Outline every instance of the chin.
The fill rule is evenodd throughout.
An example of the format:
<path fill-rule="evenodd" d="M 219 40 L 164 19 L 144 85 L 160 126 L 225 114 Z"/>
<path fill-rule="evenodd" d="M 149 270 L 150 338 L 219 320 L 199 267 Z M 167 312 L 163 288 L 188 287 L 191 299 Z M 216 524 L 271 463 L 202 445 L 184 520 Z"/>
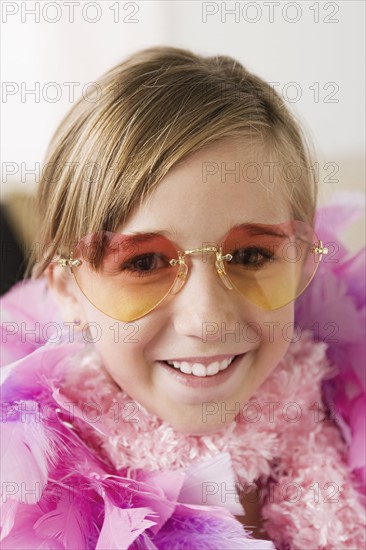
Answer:
<path fill-rule="evenodd" d="M 219 432 L 232 422 L 239 411 L 235 411 L 235 414 L 227 414 L 224 418 L 221 413 L 221 409 L 217 410 L 214 414 L 208 414 L 204 417 L 202 411 L 202 403 L 198 406 L 188 406 L 185 404 L 180 404 L 176 403 L 173 411 L 173 407 L 170 402 L 168 407 L 160 408 L 150 407 L 145 404 L 144 407 L 151 413 L 164 422 L 168 424 L 176 431 L 188 436 L 199 436 L 210 435 Z M 229 410 L 234 411 L 234 405 L 225 403 Z"/>
<path fill-rule="evenodd" d="M 186 431 L 188 432 L 182 432 L 186 434 L 186 435 L 199 436 L 211 435 L 220 431 L 227 425 L 225 424 L 220 423 L 219 425 L 213 425 L 211 426 L 203 425 L 199 427 L 195 427 L 195 429 L 189 430 Z"/>
<path fill-rule="evenodd" d="M 201 422 L 199 423 L 195 422 L 179 421 L 171 421 L 169 422 L 173 429 L 188 436 L 199 436 L 210 435 L 218 432 L 231 422 L 219 422 L 215 421 L 205 423 Z"/>

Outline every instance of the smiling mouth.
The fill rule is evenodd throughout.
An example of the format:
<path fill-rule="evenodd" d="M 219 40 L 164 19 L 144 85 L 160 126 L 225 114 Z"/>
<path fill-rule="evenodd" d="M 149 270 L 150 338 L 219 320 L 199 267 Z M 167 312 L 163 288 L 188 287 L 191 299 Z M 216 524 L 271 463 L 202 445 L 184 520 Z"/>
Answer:
<path fill-rule="evenodd" d="M 209 377 L 215 376 L 222 372 L 227 370 L 234 361 L 238 358 L 243 356 L 244 354 L 240 355 L 235 355 L 230 358 L 227 358 L 220 361 L 214 361 L 206 365 L 200 362 L 190 363 L 186 361 L 161 361 L 162 363 L 175 370 L 186 375 L 200 378 Z"/>

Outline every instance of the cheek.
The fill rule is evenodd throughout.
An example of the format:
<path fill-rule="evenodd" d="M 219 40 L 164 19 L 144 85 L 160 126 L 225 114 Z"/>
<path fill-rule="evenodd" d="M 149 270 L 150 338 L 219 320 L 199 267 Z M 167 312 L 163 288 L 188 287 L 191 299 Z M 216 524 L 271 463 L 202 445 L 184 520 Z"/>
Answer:
<path fill-rule="evenodd" d="M 89 302 L 85 301 L 83 305 L 87 324 L 89 328 L 88 332 L 92 335 L 91 341 L 101 357 L 102 364 L 118 385 L 127 390 L 131 387 L 149 383 L 150 373 L 146 364 L 144 351 L 155 334 L 154 325 L 140 320 L 129 323 L 123 323 L 107 316 L 92 306 Z"/>
<path fill-rule="evenodd" d="M 256 381 L 256 385 L 260 384 L 270 375 L 273 370 L 284 357 L 294 336 L 294 303 L 292 303 L 277 311 L 268 312 L 258 320 L 256 322 L 257 331 L 260 336 L 260 344 L 257 351 L 257 355 L 255 363 L 257 367 L 254 374 Z"/>
<path fill-rule="evenodd" d="M 102 327 L 102 336 L 94 345 L 101 359 L 103 366 L 118 385 L 129 393 L 130 388 L 142 385 L 148 382 L 148 373 L 144 366 L 143 355 L 141 347 L 143 343 L 139 339 L 138 332 L 134 326 L 128 325 L 126 331 L 123 324 L 111 319 L 108 323 L 104 323 Z"/>
<path fill-rule="evenodd" d="M 273 349 L 282 349 L 287 348 L 293 337 L 294 331 L 294 301 L 286 306 L 277 310 L 267 312 L 260 320 L 259 324 L 262 337 L 262 341 L 263 345 L 271 345 Z"/>

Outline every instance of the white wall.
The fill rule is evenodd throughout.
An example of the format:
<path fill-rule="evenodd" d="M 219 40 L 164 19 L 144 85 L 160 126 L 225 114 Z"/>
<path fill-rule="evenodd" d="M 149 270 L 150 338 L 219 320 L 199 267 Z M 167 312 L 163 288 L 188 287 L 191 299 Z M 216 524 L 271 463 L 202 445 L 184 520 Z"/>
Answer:
<path fill-rule="evenodd" d="M 25 163 L 27 169 L 42 161 L 49 141 L 57 125 L 72 104 L 81 94 L 84 86 L 94 81 L 104 72 L 136 50 L 166 40 L 167 25 L 163 2 L 103 2 L 74 1 L 74 22 L 72 18 L 70 2 L 28 2 L 2 2 L 2 47 L 3 51 L 2 74 L 2 162 L 15 163 L 17 172 L 11 177 L 12 166 L 8 166 L 4 173 L 3 163 L 3 192 L 18 186 L 22 178 L 26 180 L 20 188 L 27 190 L 34 188 L 35 176 L 26 175 L 19 164 Z M 39 21 L 26 10 L 36 9 L 38 3 Z M 71 83 L 76 83 L 74 97 L 70 99 Z M 25 93 L 38 86 L 40 91 L 36 94 Z M 100 20 L 94 23 L 88 22 L 100 15 Z M 47 21 L 58 17 L 60 21 L 53 23 Z M 17 12 L 11 15 L 6 12 L 17 8 Z M 133 16 L 134 6 L 138 7 L 138 12 Z M 54 101 L 59 91 L 61 97 Z M 93 4 L 99 7 L 99 15 Z M 4 183 L 5 178 L 11 186 Z"/>
<path fill-rule="evenodd" d="M 332 192 L 339 189 L 364 189 L 365 81 L 364 28 L 365 5 L 363 1 L 320 2 L 304 1 L 209 2 L 189 1 L 144 1 L 130 2 L 90 1 L 68 2 L 60 0 L 56 2 L 2 2 L 2 182 L 2 191 L 4 195 L 15 189 L 34 190 L 35 176 L 24 171 L 42 162 L 48 142 L 57 125 L 70 106 L 68 82 L 77 82 L 75 99 L 79 96 L 84 85 L 95 80 L 103 73 L 135 50 L 156 44 L 168 44 L 188 48 L 203 54 L 227 54 L 235 57 L 250 69 L 270 82 L 279 82 L 276 86 L 313 137 L 320 159 L 320 202 L 327 201 Z M 339 167 L 335 184 L 326 180 L 335 164 Z M 23 93 L 39 85 L 40 97 Z M 56 89 L 50 82 L 55 82 L 61 94 L 60 100 L 52 102 Z M 39 20 L 29 10 L 37 9 L 38 4 Z M 74 5 L 74 21 L 69 19 Z"/>

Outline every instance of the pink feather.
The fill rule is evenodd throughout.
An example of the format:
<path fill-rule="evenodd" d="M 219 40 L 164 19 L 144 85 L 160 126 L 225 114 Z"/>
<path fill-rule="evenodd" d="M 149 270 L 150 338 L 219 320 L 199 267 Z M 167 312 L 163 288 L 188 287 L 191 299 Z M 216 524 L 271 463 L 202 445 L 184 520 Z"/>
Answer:
<path fill-rule="evenodd" d="M 351 414 L 351 424 L 353 428 L 353 441 L 350 450 L 350 464 L 353 469 L 363 468 L 363 480 L 365 484 L 365 467 L 366 445 L 365 437 L 366 429 L 366 399 L 364 393 L 356 399 L 352 405 Z"/>
<path fill-rule="evenodd" d="M 188 468 L 186 479 L 179 496 L 179 502 L 183 503 L 196 504 L 221 507 L 221 514 L 223 506 L 235 515 L 243 515 L 244 511 L 239 501 L 235 483 L 234 473 L 229 453 L 221 453 L 217 456 L 201 462 L 194 463 Z"/>
<path fill-rule="evenodd" d="M 36 521 L 33 527 L 37 534 L 43 538 L 48 539 L 56 539 L 62 544 L 62 548 L 73 548 L 73 550 L 86 550 L 90 529 L 90 505 L 87 504 L 87 499 L 77 498 L 70 498 L 74 493 L 67 494 L 64 491 L 64 496 L 58 502 L 57 507 L 53 510 L 43 515 Z"/>
<path fill-rule="evenodd" d="M 29 504 L 40 501 L 42 491 L 46 484 L 48 475 L 48 460 L 54 458 L 54 452 L 51 445 L 52 441 L 47 435 L 42 423 L 34 419 L 35 415 L 23 414 L 21 420 L 3 423 L 1 433 L 1 469 L 2 489 L 4 486 L 4 482 L 14 484 L 17 490 L 11 497 L 12 499 Z M 36 402 L 27 402 L 28 410 L 35 410 Z"/>
<path fill-rule="evenodd" d="M 2 497 L 1 502 L 1 512 L 0 516 L 1 520 L 1 532 L 0 541 L 2 541 L 9 533 L 13 527 L 18 507 L 19 507 L 19 502 L 10 498 L 4 501 Z"/>
<path fill-rule="evenodd" d="M 131 544 L 147 529 L 155 524 L 156 522 L 146 519 L 147 515 L 154 515 L 154 512 L 149 508 L 144 508 L 122 509 L 113 505 L 109 498 L 105 498 L 105 516 L 102 528 L 96 546 L 96 550 L 121 550 L 128 549 Z"/>
<path fill-rule="evenodd" d="M 35 522 L 40 516 L 43 513 L 38 504 L 29 505 L 18 503 L 19 504 L 16 517 L 15 524 L 10 536 L 5 538 L 1 543 L 1 550 L 64 550 L 64 546 L 60 542 L 55 539 L 45 539 L 41 537 L 34 531 L 33 526 Z"/>

